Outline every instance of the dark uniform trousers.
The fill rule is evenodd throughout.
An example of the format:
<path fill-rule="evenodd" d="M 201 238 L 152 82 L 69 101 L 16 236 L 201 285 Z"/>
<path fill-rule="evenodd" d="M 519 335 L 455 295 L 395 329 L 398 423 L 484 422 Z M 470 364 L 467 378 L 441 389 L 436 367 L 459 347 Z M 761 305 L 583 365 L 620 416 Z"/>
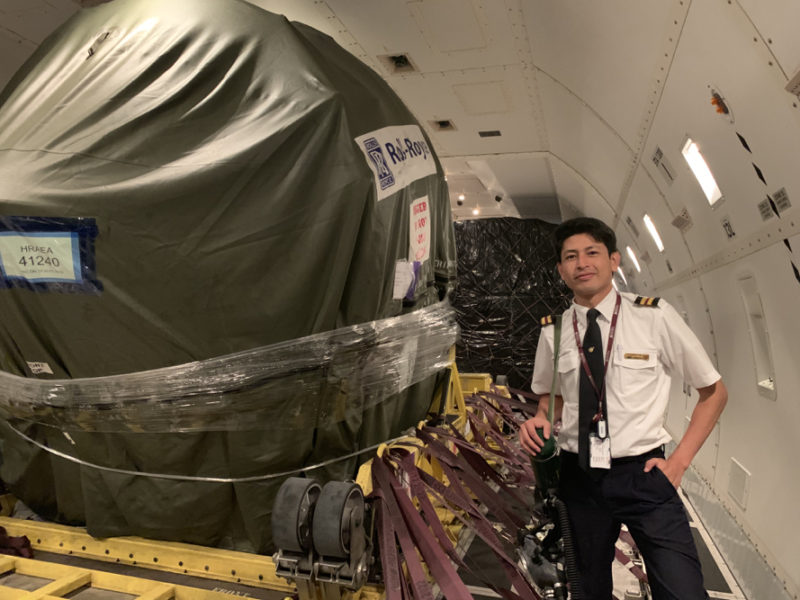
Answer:
<path fill-rule="evenodd" d="M 627 526 L 644 559 L 653 600 L 703 600 L 709 597 L 704 588 L 700 564 L 684 507 L 675 489 L 664 473 L 658 467 L 644 473 L 645 461 L 654 457 L 664 457 L 661 447 L 640 456 L 614 459 L 609 470 L 592 469 L 590 473 L 579 468 L 577 454 L 562 451 L 559 497 L 566 503 L 572 530 L 573 543 L 576 549 L 582 600 L 611 600 L 613 596 L 612 563 L 615 557 L 615 546 L 622 522 Z"/>

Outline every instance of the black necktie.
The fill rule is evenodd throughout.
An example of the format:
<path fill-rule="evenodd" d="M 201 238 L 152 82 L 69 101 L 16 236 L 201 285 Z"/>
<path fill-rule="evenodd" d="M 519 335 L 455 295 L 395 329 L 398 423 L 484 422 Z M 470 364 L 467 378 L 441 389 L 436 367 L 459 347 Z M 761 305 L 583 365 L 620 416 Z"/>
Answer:
<path fill-rule="evenodd" d="M 592 430 L 592 420 L 598 409 L 598 398 L 594 388 L 585 371 L 581 367 L 579 390 L 579 466 L 585 470 L 589 470 L 589 435 Z M 596 320 L 600 312 L 593 308 L 588 311 L 587 318 L 587 326 L 583 341 L 583 347 L 586 359 L 598 390 L 602 390 L 604 385 L 604 362 L 601 332 Z"/>

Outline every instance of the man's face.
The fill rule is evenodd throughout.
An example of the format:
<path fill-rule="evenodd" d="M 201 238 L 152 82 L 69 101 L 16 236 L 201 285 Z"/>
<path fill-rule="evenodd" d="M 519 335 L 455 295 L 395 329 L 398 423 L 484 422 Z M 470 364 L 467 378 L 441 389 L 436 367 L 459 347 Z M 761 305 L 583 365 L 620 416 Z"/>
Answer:
<path fill-rule="evenodd" d="M 612 285 L 612 277 L 619 265 L 621 255 L 617 252 L 609 253 L 607 247 L 587 234 L 577 234 L 565 239 L 561 252 L 561 260 L 558 264 L 559 274 L 578 299 L 592 299 L 597 295 L 607 293 Z"/>

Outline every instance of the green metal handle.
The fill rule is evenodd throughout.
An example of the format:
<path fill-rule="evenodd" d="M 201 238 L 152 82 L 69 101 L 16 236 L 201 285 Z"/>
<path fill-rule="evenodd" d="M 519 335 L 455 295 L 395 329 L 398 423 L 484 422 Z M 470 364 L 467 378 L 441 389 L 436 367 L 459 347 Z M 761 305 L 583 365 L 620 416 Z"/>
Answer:
<path fill-rule="evenodd" d="M 558 380 L 558 367 L 560 343 L 562 319 L 562 315 L 558 315 L 555 320 L 554 331 L 554 357 L 553 376 L 550 393 L 550 398 L 548 410 L 548 418 L 551 429 L 551 441 L 552 439 L 552 431 L 554 422 L 555 400 L 555 391 Z"/>
<path fill-rule="evenodd" d="M 542 448 L 535 458 L 539 460 L 548 460 L 556 451 L 556 445 L 555 440 L 552 434 L 552 427 L 550 437 L 547 439 L 544 438 L 544 428 L 536 428 L 536 433 L 544 443 Z"/>
<path fill-rule="evenodd" d="M 554 353 L 553 376 L 550 393 L 550 398 L 547 417 L 550 425 L 550 437 L 545 440 L 543 436 L 544 428 L 536 428 L 536 433 L 544 443 L 542 449 L 531 459 L 536 483 L 536 494 L 541 500 L 558 489 L 559 479 L 559 455 L 557 445 L 553 433 L 553 427 L 555 414 L 555 391 L 558 380 L 558 365 L 561 329 L 561 314 L 555 319 L 554 340 Z"/>

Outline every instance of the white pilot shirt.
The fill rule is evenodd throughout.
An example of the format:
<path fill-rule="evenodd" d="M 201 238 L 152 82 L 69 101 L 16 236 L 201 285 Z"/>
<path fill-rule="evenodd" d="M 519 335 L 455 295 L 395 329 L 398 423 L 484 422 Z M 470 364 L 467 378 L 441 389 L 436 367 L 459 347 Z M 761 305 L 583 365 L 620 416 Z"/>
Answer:
<path fill-rule="evenodd" d="M 621 293 L 622 298 L 613 346 L 606 376 L 607 417 L 612 457 L 637 456 L 669 441 L 671 437 L 663 425 L 669 398 L 671 377 L 676 376 L 696 388 L 710 386 L 721 378 L 696 336 L 672 306 L 661 299 L 656 307 L 634 305 L 635 294 Z M 574 303 L 563 314 L 558 367 L 560 380 L 555 392 L 563 397 L 562 425 L 558 440 L 561 449 L 578 452 L 578 421 L 579 387 L 581 364 L 572 323 L 573 312 L 577 312 L 579 334 L 582 341 L 585 332 L 588 308 Z M 532 389 L 536 395 L 549 394 L 553 376 L 553 350 L 554 326 L 542 327 L 536 353 Z M 596 307 L 601 314 L 597 319 L 603 339 L 603 357 L 605 357 L 611 321 L 618 291 L 612 290 Z"/>

